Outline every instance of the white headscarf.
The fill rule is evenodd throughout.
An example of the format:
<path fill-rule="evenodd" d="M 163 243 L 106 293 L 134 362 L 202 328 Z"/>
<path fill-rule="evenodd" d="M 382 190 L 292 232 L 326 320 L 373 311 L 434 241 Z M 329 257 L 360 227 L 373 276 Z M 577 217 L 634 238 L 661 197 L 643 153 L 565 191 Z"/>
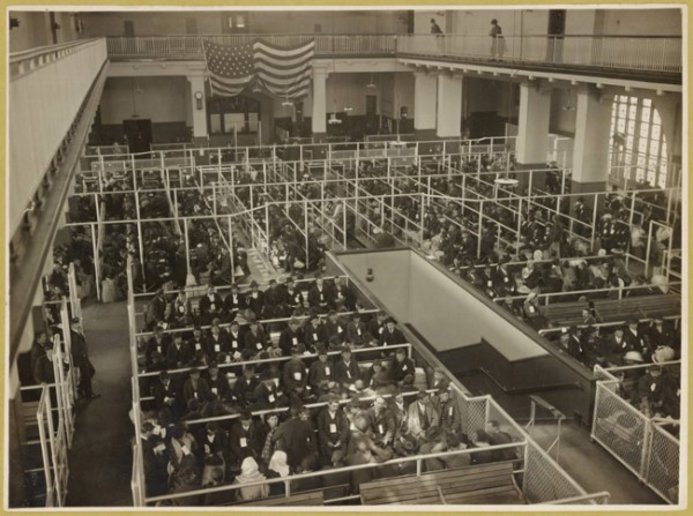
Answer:
<path fill-rule="evenodd" d="M 278 450 L 273 453 L 273 454 L 269 462 L 269 469 L 274 471 L 278 473 L 281 477 L 285 477 L 290 474 L 290 470 L 287 464 L 287 455 L 284 451 Z"/>

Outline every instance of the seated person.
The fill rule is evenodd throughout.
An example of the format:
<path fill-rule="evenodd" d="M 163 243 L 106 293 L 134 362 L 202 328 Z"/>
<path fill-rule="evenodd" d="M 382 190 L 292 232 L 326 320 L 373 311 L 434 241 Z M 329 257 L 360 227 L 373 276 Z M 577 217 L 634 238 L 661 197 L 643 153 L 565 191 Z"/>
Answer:
<path fill-rule="evenodd" d="M 258 464 L 254 458 L 248 456 L 243 459 L 241 466 L 241 472 L 234 480 L 233 484 L 250 484 L 266 480 L 266 478 L 259 470 Z M 240 501 L 246 501 L 255 500 L 267 497 L 269 494 L 269 489 L 268 485 L 256 485 L 254 486 L 242 487 L 237 490 L 237 499 Z"/>
<path fill-rule="evenodd" d="M 415 367 L 413 361 L 407 357 L 407 350 L 404 348 L 397 348 L 395 354 L 395 358 L 390 368 L 390 377 L 392 380 L 398 387 L 403 388 L 413 385 L 415 377 Z"/>
<path fill-rule="evenodd" d="M 407 429 L 409 434 L 418 439 L 425 440 L 431 435 L 439 430 L 440 417 L 436 409 L 431 401 L 427 392 L 421 389 L 417 395 L 417 400 L 408 407 L 407 416 Z"/>
<path fill-rule="evenodd" d="M 314 394 L 319 397 L 335 389 L 336 383 L 334 379 L 334 367 L 329 359 L 327 350 L 324 346 L 320 346 L 317 351 L 319 359 L 311 363 L 308 374 L 308 382 Z"/>
<path fill-rule="evenodd" d="M 341 351 L 341 358 L 334 363 L 334 380 L 344 389 L 348 390 L 353 385 L 355 381 L 361 378 L 361 371 L 356 360 L 352 358 L 351 350 L 346 346 L 344 346 Z"/>
<path fill-rule="evenodd" d="M 311 389 L 309 387 L 307 369 L 302 359 L 302 357 L 305 352 L 304 346 L 300 344 L 292 350 L 291 359 L 283 365 L 282 384 L 283 388 L 291 403 L 299 403 L 312 397 Z"/>

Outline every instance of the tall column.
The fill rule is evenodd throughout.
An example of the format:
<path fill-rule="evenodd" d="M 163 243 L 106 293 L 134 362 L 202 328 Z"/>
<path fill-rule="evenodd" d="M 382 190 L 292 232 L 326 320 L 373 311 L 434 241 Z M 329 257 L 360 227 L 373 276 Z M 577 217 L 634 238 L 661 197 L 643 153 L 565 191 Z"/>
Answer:
<path fill-rule="evenodd" d="M 589 90 L 584 89 L 577 92 L 575 131 L 572 170 L 572 193 L 605 191 L 610 169 L 609 157 L 610 135 L 613 97 Z"/>
<path fill-rule="evenodd" d="M 546 168 L 548 155 L 548 141 L 551 105 L 551 89 L 542 90 L 538 82 L 525 82 L 520 85 L 520 101 L 518 117 L 518 133 L 516 141 L 516 157 L 518 169 L 541 169 Z M 530 185 L 530 174 L 518 174 L 518 192 L 524 192 Z M 543 189 L 545 184 L 545 174 L 534 173 L 531 179 L 531 186 Z"/>
<path fill-rule="evenodd" d="M 437 86 L 437 78 L 435 74 L 429 74 L 422 72 L 415 72 L 414 124 L 415 132 L 418 139 L 434 138 L 436 134 L 436 114 Z"/>
<path fill-rule="evenodd" d="M 437 136 L 442 138 L 457 137 L 461 136 L 462 89 L 462 77 L 458 76 L 452 76 L 442 73 L 438 75 L 437 84 Z"/>
<path fill-rule="evenodd" d="M 193 141 L 200 139 L 206 140 L 208 136 L 205 87 L 205 77 L 202 75 L 190 75 L 186 77 L 190 85 L 190 103 L 192 111 L 193 135 Z"/>
<path fill-rule="evenodd" d="M 326 82 L 328 74 L 327 70 L 323 68 L 313 67 L 313 74 L 312 109 L 312 132 L 314 137 L 324 135 L 327 133 L 326 125 Z"/>
<path fill-rule="evenodd" d="M 533 83 L 526 83 L 520 84 L 520 97 L 518 131 L 516 143 L 516 156 L 518 164 L 529 165 L 545 165 L 547 161 L 551 99 L 550 90 L 543 91 Z"/>

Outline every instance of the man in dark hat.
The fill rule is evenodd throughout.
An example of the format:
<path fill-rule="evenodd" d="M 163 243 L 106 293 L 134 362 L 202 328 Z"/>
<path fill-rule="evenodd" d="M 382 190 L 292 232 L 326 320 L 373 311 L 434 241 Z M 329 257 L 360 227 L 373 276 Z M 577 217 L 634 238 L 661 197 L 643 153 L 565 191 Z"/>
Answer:
<path fill-rule="evenodd" d="M 321 323 L 317 311 L 312 308 L 309 322 L 304 325 L 304 337 L 303 341 L 309 351 L 313 352 L 315 348 L 318 344 L 326 344 L 328 340 L 325 328 Z"/>
<path fill-rule="evenodd" d="M 229 432 L 229 445 L 231 453 L 231 458 L 233 465 L 238 466 L 247 457 L 252 457 L 259 461 L 262 452 L 262 448 L 264 444 L 264 435 L 263 430 L 259 422 L 255 421 L 250 410 L 242 410 L 239 420 L 233 424 Z"/>
<path fill-rule="evenodd" d="M 293 404 L 307 399 L 311 394 L 311 390 L 308 384 L 308 378 L 307 369 L 302 357 L 305 352 L 305 347 L 301 344 L 292 348 L 291 359 L 283 365 L 282 384 L 288 397 Z"/>
<path fill-rule="evenodd" d="M 334 368 L 329 358 L 326 346 L 320 345 L 317 350 L 318 356 L 318 360 L 311 363 L 308 374 L 308 383 L 316 396 L 321 396 L 335 388 L 336 384 L 334 377 Z"/>
<path fill-rule="evenodd" d="M 264 293 L 260 291 L 257 283 L 254 279 L 250 284 L 251 291 L 246 296 L 246 308 L 250 309 L 257 318 L 263 317 L 265 305 Z"/>
<path fill-rule="evenodd" d="M 319 274 L 311 287 L 308 294 L 308 299 L 311 307 L 316 308 L 319 312 L 324 314 L 328 311 L 329 307 L 333 305 L 334 301 L 334 296 L 331 290 Z"/>
<path fill-rule="evenodd" d="M 334 369 L 335 367 L 334 376 L 335 380 L 345 389 L 349 389 L 358 379 L 361 379 L 361 371 L 356 360 L 352 358 L 351 350 L 348 346 L 344 346 L 341 351 L 341 358 L 335 362 Z"/>
<path fill-rule="evenodd" d="M 240 404 L 246 407 L 252 404 L 254 400 L 253 398 L 253 394 L 260 382 L 259 378 L 255 375 L 255 367 L 251 364 L 247 364 L 243 370 L 243 376 L 237 380 L 234 385 L 234 393 L 236 398 Z"/>
<path fill-rule="evenodd" d="M 211 398 L 211 392 L 207 381 L 201 377 L 201 372 L 199 368 L 194 367 L 190 370 L 188 379 L 184 383 L 182 392 L 183 394 L 183 400 L 186 404 L 190 402 L 191 399 L 195 399 L 202 405 L 206 404 Z"/>
<path fill-rule="evenodd" d="M 296 318 L 291 318 L 288 322 L 288 326 L 281 331 L 279 339 L 279 346 L 285 356 L 290 356 L 293 348 L 300 344 L 304 344 L 304 333 L 301 329 L 301 321 Z"/>
<path fill-rule="evenodd" d="M 366 325 L 362 320 L 360 312 L 355 312 L 352 316 L 352 321 L 346 325 L 346 340 L 354 346 L 357 347 L 362 347 L 370 344 L 373 339 Z"/>
<path fill-rule="evenodd" d="M 385 329 L 380 336 L 379 342 L 381 346 L 389 346 L 398 344 L 402 344 L 406 343 L 406 339 L 400 330 L 396 328 L 396 324 L 393 318 L 390 317 L 386 319 Z"/>
<path fill-rule="evenodd" d="M 630 349 L 640 352 L 643 357 L 652 355 L 653 350 L 649 345 L 649 341 L 646 337 L 646 334 L 640 327 L 638 319 L 634 317 L 630 317 L 627 322 L 627 327 L 624 332 L 624 337 Z"/>
<path fill-rule="evenodd" d="M 329 400 L 327 406 L 322 409 L 318 415 L 317 421 L 318 439 L 321 460 L 323 464 L 331 464 L 332 457 L 335 452 L 346 453 L 348 441 L 350 433 L 349 429 L 350 424 L 340 407 L 337 396 L 332 396 Z"/>
<path fill-rule="evenodd" d="M 231 291 L 224 301 L 224 309 L 227 315 L 227 318 L 229 321 L 235 319 L 238 313 L 245 308 L 246 302 L 243 296 L 239 292 L 238 285 L 234 283 L 231 286 Z"/>
<path fill-rule="evenodd" d="M 317 450 L 314 430 L 311 423 L 300 416 L 304 409 L 301 404 L 293 404 L 290 409 L 290 418 L 280 424 L 275 435 L 276 449 L 284 450 L 287 454 L 287 464 L 293 468 L 299 467 L 304 458 L 313 455 Z"/>
<path fill-rule="evenodd" d="M 92 399 L 100 397 L 100 394 L 95 394 L 92 389 L 92 380 L 95 373 L 95 369 L 89 358 L 87 344 L 83 334 L 79 319 L 73 318 L 70 322 L 70 330 L 71 352 L 73 364 L 80 372 L 80 382 L 78 388 L 78 392 L 81 397 L 85 399 Z"/>
<path fill-rule="evenodd" d="M 201 297 L 199 301 L 198 307 L 202 324 L 210 324 L 215 317 L 220 317 L 224 306 L 221 298 L 216 291 L 215 287 L 210 285 L 205 296 Z"/>
<path fill-rule="evenodd" d="M 415 367 L 413 361 L 407 357 L 407 350 L 404 348 L 397 348 L 395 355 L 395 359 L 392 363 L 390 371 L 390 376 L 395 383 L 401 388 L 413 385 L 415 377 Z"/>
<path fill-rule="evenodd" d="M 342 320 L 341 321 L 335 310 L 329 310 L 327 319 L 323 325 L 326 336 L 329 341 L 337 341 L 341 346 L 346 340 L 346 326 Z"/>

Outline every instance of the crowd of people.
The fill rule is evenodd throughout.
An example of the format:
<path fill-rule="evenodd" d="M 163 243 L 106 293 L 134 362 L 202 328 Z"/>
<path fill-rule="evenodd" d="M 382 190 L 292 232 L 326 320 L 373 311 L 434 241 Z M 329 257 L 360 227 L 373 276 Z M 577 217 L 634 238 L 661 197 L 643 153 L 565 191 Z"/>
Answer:
<path fill-rule="evenodd" d="M 249 292 L 239 293 L 236 287 L 224 300 L 211 288 L 194 309 L 182 296 L 167 301 L 161 293 L 150 302 L 146 320 L 155 333 L 141 344 L 143 370 L 155 373 L 142 379 L 143 395 L 151 394 L 151 409 L 143 414 L 142 441 L 148 497 L 231 483 L 242 484 L 351 465 L 374 463 L 377 468 L 292 481 L 291 492 L 343 484 L 350 493 L 372 478 L 416 472 L 415 462 L 387 465 L 389 459 L 433 452 L 480 448 L 472 454 L 425 460 L 425 467 L 431 470 L 515 458 L 513 450 L 482 450 L 491 445 L 511 442 L 510 436 L 493 423 L 467 436 L 463 431 L 458 400 L 441 370 L 422 377 L 408 352 L 405 338 L 392 319 L 380 311 L 368 320 L 353 293 L 338 278 L 333 281 L 320 277 L 297 288 L 291 279 L 282 285 L 273 282 L 263 292 L 253 283 Z M 261 486 L 255 485 L 204 497 L 184 497 L 176 503 L 187 505 L 240 502 L 283 493 L 284 483 Z M 179 316 L 178 325 L 193 328 L 188 332 L 171 331 L 164 318 L 168 301 Z M 287 317 L 286 321 L 261 324 L 256 317 Z M 276 359 L 255 363 L 242 363 L 257 359 Z M 314 411 L 306 407 L 311 403 L 319 404 Z M 278 330 L 278 339 L 267 336 Z M 338 315 L 350 311 L 348 318 Z"/>

